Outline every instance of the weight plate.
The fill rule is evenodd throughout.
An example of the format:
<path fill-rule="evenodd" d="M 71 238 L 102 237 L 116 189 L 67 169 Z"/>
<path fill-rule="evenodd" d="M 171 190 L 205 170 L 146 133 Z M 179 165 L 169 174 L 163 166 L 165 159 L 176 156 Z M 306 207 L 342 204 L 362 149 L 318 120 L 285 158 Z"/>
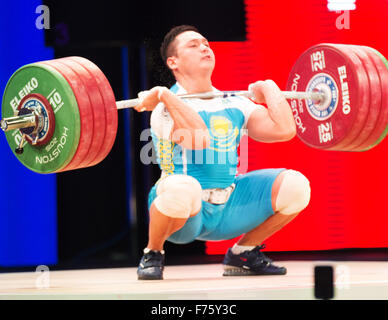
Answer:
<path fill-rule="evenodd" d="M 388 132 L 388 62 L 384 56 L 381 53 L 374 49 L 369 47 L 363 46 L 362 48 L 367 52 L 368 56 L 373 60 L 377 69 L 380 80 L 382 99 L 380 114 L 376 125 L 374 130 L 371 135 L 368 139 L 368 146 L 365 142 L 364 149 L 360 151 L 366 151 L 376 146 L 384 139 Z"/>
<path fill-rule="evenodd" d="M 91 112 L 91 106 L 87 90 L 80 78 L 67 66 L 57 59 L 55 60 L 51 60 L 39 62 L 39 64 L 46 64 L 51 66 L 61 73 L 67 81 L 75 94 L 79 111 L 81 127 L 78 147 L 74 156 L 68 165 L 59 171 L 67 171 L 77 169 L 89 150 L 93 137 L 93 120 Z"/>
<path fill-rule="evenodd" d="M 65 63 L 75 71 L 84 81 L 87 86 L 92 107 L 91 113 L 92 113 L 94 121 L 94 133 L 93 142 L 88 155 L 86 159 L 82 162 L 82 167 L 86 167 L 90 165 L 96 157 L 100 155 L 104 145 L 105 141 L 105 136 L 107 123 L 106 119 L 104 102 L 97 83 L 94 76 L 90 73 L 82 66 L 78 63 L 71 58 L 73 57 L 62 58 L 64 64 Z"/>
<path fill-rule="evenodd" d="M 71 160 L 76 152 L 80 136 L 80 118 L 76 99 L 72 89 L 62 75 L 53 68 L 47 65 L 37 64 L 29 64 L 20 68 L 12 75 L 7 84 L 3 95 L 2 106 L 2 118 L 13 117 L 23 97 L 31 93 L 38 93 L 45 97 L 50 103 L 54 111 L 55 117 L 55 129 L 52 137 L 46 145 L 42 146 L 33 146 L 27 143 L 24 144 L 24 152 L 21 154 L 16 154 L 15 150 L 18 146 L 21 140 L 21 134 L 19 130 L 15 130 L 5 133 L 9 146 L 22 164 L 31 170 L 40 173 L 52 173 L 57 171 L 66 166 Z"/>
<path fill-rule="evenodd" d="M 71 57 L 71 59 L 77 62 L 90 72 L 98 84 L 100 91 L 104 101 L 105 108 L 106 124 L 107 122 L 104 143 L 102 148 L 97 156 L 89 165 L 90 166 L 96 165 L 104 159 L 108 155 L 112 148 L 116 137 L 117 132 L 118 120 L 118 115 L 115 97 L 112 89 L 107 79 L 101 70 L 92 62 L 84 58 L 80 57 Z"/>
<path fill-rule="evenodd" d="M 367 141 L 374 129 L 375 129 L 380 112 L 382 99 L 381 92 L 380 79 L 376 68 L 373 62 L 360 46 L 347 45 L 348 49 L 349 48 L 358 56 L 362 63 L 367 74 L 369 82 L 369 99 L 370 101 L 368 114 L 364 125 L 359 135 L 345 148 L 342 150 L 353 151 L 362 151 L 365 147 L 371 144 Z"/>
<path fill-rule="evenodd" d="M 331 150 L 339 150 L 350 142 L 359 134 L 366 119 L 369 106 L 368 88 L 365 84 L 368 79 L 361 62 L 355 54 L 346 54 L 331 44 L 321 44 L 308 49 L 298 58 L 291 71 L 287 84 L 287 90 L 294 91 L 314 91 L 319 90 L 324 92 L 328 98 L 322 104 L 317 104 L 309 99 L 301 100 L 291 99 L 291 105 L 297 128 L 298 137 L 306 144 L 315 148 Z"/>

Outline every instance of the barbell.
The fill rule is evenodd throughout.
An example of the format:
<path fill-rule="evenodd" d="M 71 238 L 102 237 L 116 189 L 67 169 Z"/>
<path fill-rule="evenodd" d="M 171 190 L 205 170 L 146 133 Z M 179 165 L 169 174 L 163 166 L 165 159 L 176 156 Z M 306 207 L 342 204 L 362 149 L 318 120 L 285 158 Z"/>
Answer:
<path fill-rule="evenodd" d="M 133 107 L 139 103 L 138 99 L 116 101 L 111 86 L 103 73 L 93 62 L 81 57 L 68 57 L 59 59 L 37 62 L 21 67 L 10 77 L 3 95 L 1 128 L 5 133 L 9 145 L 20 162 L 28 168 L 39 173 L 53 173 L 88 167 L 98 164 L 108 155 L 116 138 L 118 119 L 118 110 Z M 381 53 L 370 47 L 324 43 L 309 48 L 299 57 L 293 66 L 286 85 L 286 91 L 281 91 L 285 98 L 289 100 L 297 128 L 297 135 L 302 142 L 311 147 L 323 150 L 352 151 L 365 151 L 374 147 L 384 139 L 388 130 L 388 62 Z M 226 91 L 179 95 L 183 99 L 193 99 L 226 98 L 234 96 L 254 97 L 250 91 Z"/>

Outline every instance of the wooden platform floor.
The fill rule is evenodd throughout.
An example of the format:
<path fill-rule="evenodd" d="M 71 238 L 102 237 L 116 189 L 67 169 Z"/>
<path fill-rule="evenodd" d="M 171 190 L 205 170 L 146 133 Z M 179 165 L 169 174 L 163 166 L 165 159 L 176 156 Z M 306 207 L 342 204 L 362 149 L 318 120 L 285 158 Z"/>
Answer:
<path fill-rule="evenodd" d="M 236 277 L 222 277 L 222 264 L 213 264 L 174 266 L 166 266 L 164 280 L 156 281 L 137 281 L 136 268 L 90 269 L 82 270 L 51 271 L 42 275 L 34 272 L 17 272 L 0 274 L 0 300 L 39 299 L 49 300 L 56 299 L 64 300 L 71 299 L 105 300 L 118 299 L 143 300 L 193 300 L 219 299 L 224 300 L 307 300 L 314 299 L 314 265 L 332 265 L 335 269 L 335 299 L 366 300 L 388 300 L 388 262 L 326 261 L 277 261 L 278 265 L 286 266 L 288 270 L 287 276 L 258 276 Z"/>

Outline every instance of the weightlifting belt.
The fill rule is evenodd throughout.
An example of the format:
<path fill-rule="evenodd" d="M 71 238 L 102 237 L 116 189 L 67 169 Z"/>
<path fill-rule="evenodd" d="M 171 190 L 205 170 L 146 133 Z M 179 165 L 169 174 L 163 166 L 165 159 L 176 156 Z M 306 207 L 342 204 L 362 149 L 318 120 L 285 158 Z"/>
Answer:
<path fill-rule="evenodd" d="M 230 196 L 235 188 L 235 184 L 233 183 L 228 187 L 224 189 L 219 188 L 207 189 L 202 190 L 202 200 L 213 204 L 223 204 L 227 202 Z"/>

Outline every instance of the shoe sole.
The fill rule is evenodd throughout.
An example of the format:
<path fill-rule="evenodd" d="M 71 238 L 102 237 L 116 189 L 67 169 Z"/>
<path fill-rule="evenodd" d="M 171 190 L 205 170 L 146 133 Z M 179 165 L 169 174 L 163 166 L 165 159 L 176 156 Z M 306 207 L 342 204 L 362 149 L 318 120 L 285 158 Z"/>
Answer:
<path fill-rule="evenodd" d="M 224 265 L 224 271 L 223 276 L 245 276 L 264 275 L 285 275 L 287 271 L 283 272 L 272 273 L 264 272 L 258 272 L 247 269 L 242 268 L 228 265 Z"/>
<path fill-rule="evenodd" d="M 145 276 L 138 276 L 138 280 L 163 280 L 163 277 L 159 277 Z"/>
<path fill-rule="evenodd" d="M 149 267 L 145 269 L 138 269 L 137 273 L 138 277 L 138 280 L 163 280 L 163 267 L 161 271 L 160 268 L 161 267 Z"/>

